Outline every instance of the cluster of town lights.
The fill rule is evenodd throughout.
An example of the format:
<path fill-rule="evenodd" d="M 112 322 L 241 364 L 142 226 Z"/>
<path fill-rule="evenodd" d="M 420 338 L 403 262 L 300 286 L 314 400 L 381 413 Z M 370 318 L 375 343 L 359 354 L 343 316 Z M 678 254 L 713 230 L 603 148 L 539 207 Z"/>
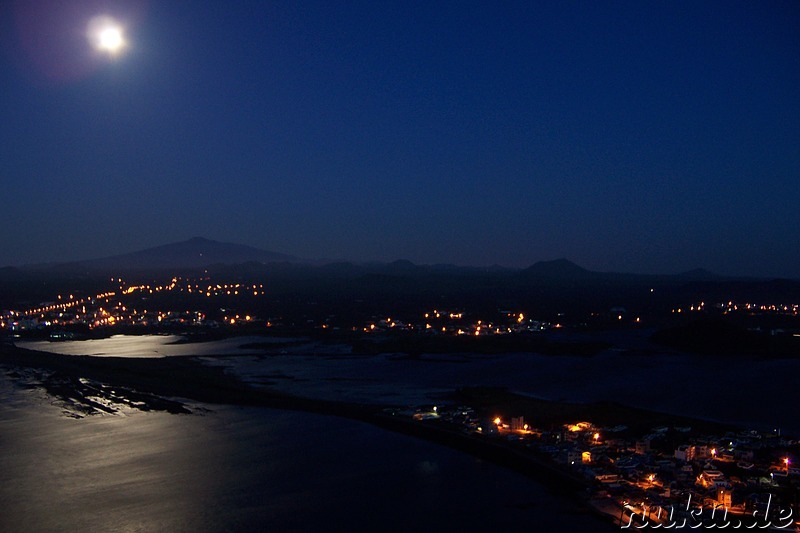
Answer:
<path fill-rule="evenodd" d="M 150 294 L 173 291 L 199 295 L 207 297 L 224 296 L 235 296 L 251 294 L 254 296 L 262 296 L 266 294 L 263 284 L 244 284 L 240 283 L 222 284 L 203 284 L 176 277 L 174 277 L 169 284 L 152 286 L 147 284 L 126 286 L 121 279 L 116 279 L 120 286 L 120 290 L 122 294 L 132 294 L 136 292 L 142 292 Z"/>
<path fill-rule="evenodd" d="M 121 278 L 111 278 L 111 282 L 118 284 L 119 290 L 102 292 L 92 296 L 57 295 L 55 301 L 43 303 L 31 308 L 6 312 L 0 322 L 0 328 L 27 329 L 39 327 L 64 326 L 83 324 L 91 328 L 113 326 L 124 324 L 135 325 L 150 325 L 166 323 L 197 325 L 206 324 L 206 315 L 198 311 L 173 311 L 165 310 L 155 311 L 130 309 L 120 299 L 133 296 L 172 292 L 192 294 L 207 298 L 232 296 L 237 297 L 248 296 L 257 297 L 266 295 L 263 284 L 224 283 L 216 284 L 205 283 L 175 277 L 167 284 L 141 284 L 129 285 Z M 252 322 L 256 318 L 250 315 L 236 315 L 231 317 L 226 316 L 223 321 L 229 325 Z"/>
<path fill-rule="evenodd" d="M 421 330 L 433 332 L 449 333 L 455 335 L 470 335 L 474 336 L 497 335 L 525 331 L 542 331 L 550 327 L 560 327 L 560 324 L 552 325 L 548 323 L 527 319 L 523 313 L 509 312 L 505 314 L 507 321 L 503 324 L 497 324 L 480 319 L 470 323 L 464 323 L 464 313 L 443 311 L 436 309 L 431 312 L 425 312 L 422 317 L 423 321 L 418 324 L 390 318 L 376 320 L 369 323 L 362 328 L 365 333 L 377 332 L 395 329 L 410 330 Z M 434 322 L 438 319 L 438 324 Z"/>
<path fill-rule="evenodd" d="M 778 314 L 796 316 L 800 315 L 800 304 L 760 304 L 748 302 L 742 304 L 732 301 L 715 303 L 712 308 L 723 314 L 728 314 L 738 312 Z M 708 311 L 708 307 L 705 302 L 701 302 L 684 307 L 673 308 L 671 311 L 673 314 L 699 312 L 704 312 Z"/>

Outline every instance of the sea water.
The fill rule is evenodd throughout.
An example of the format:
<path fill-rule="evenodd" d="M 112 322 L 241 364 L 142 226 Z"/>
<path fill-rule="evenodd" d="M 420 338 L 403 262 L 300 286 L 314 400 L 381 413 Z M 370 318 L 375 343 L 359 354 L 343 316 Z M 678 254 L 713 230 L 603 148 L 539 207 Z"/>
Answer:
<path fill-rule="evenodd" d="M 517 473 L 445 447 L 350 420 L 262 408 L 245 408 L 192 404 L 193 415 L 181 415 L 130 410 L 70 419 L 40 391 L 16 389 L 4 375 L 0 379 L 0 531 L 352 531 L 535 530 L 578 531 L 611 530 L 611 523 L 575 510 L 575 503 L 555 495 L 541 485 Z"/>

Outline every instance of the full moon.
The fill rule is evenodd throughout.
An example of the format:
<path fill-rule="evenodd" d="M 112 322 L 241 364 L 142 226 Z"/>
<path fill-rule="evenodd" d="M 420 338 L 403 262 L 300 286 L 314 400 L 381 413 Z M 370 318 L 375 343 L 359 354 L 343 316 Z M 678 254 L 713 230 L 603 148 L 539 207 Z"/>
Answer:
<path fill-rule="evenodd" d="M 97 50 L 113 56 L 117 55 L 125 46 L 125 41 L 122 26 L 115 20 L 108 16 L 98 16 L 91 19 L 89 22 L 86 35 L 91 45 Z"/>
<path fill-rule="evenodd" d="M 123 42 L 121 30 L 115 27 L 111 27 L 102 31 L 99 36 L 99 48 L 112 52 L 117 50 L 122 46 Z"/>

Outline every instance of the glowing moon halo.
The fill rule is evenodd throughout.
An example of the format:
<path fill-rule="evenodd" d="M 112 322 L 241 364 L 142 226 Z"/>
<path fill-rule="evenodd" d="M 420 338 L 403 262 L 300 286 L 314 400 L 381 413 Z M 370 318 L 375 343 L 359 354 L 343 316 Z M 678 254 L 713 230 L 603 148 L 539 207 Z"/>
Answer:
<path fill-rule="evenodd" d="M 91 45 L 98 51 L 114 56 L 121 52 L 126 45 L 123 33 L 123 27 L 115 20 L 108 16 L 103 15 L 92 18 L 88 23 L 86 35 Z"/>

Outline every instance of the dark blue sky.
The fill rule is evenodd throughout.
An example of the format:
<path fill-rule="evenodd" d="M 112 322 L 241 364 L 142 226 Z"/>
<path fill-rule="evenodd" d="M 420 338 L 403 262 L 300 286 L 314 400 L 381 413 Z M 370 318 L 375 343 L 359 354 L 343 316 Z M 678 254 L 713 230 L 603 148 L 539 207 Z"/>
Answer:
<path fill-rule="evenodd" d="M 800 277 L 800 2 L 729 2 L 435 2 L 106 1 L 66 2 L 25 0 L 0 4 L 0 184 L 0 265 L 106 256 L 201 235 L 305 257 L 362 260 L 408 259 L 420 263 L 524 266 L 563 256 L 593 270 L 673 273 L 701 266 L 725 274 Z M 83 34 L 89 18 L 103 12 L 123 22 L 128 48 L 115 59 L 97 57 Z"/>

